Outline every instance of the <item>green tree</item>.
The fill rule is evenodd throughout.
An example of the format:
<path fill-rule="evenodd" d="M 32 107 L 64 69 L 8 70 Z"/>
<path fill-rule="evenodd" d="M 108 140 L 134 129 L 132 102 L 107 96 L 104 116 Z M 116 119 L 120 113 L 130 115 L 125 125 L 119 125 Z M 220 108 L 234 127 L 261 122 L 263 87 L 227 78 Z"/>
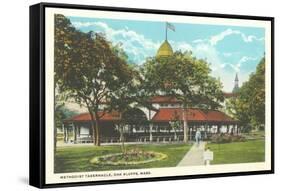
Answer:
<path fill-rule="evenodd" d="M 70 110 L 67 108 L 65 106 L 66 95 L 62 93 L 58 94 L 57 93 L 55 97 L 54 114 L 54 151 L 56 151 L 57 139 L 57 129 L 61 129 L 62 128 L 63 120 L 64 120 L 73 116 L 77 114 L 75 111 Z"/>
<path fill-rule="evenodd" d="M 143 72 L 145 88 L 150 92 L 156 94 L 162 94 L 175 96 L 179 100 L 181 101 L 183 109 L 184 133 L 184 141 L 187 142 L 188 138 L 188 127 L 187 120 L 188 107 L 198 107 L 208 109 L 208 108 L 213 109 L 220 107 L 220 102 L 224 100 L 222 89 L 222 85 L 220 81 L 210 76 L 211 70 L 208 63 L 204 60 L 193 57 L 191 52 L 184 52 L 177 51 L 172 56 L 166 57 L 154 57 L 147 60 L 142 71 Z"/>
<path fill-rule="evenodd" d="M 255 127 L 259 128 L 265 125 L 265 120 L 265 58 L 262 58 L 257 66 L 256 71 L 250 75 L 249 80 L 243 84 L 237 93 L 236 97 L 231 99 L 228 105 L 228 109 L 235 117 L 235 118 L 239 120 L 243 126 L 247 128 L 251 127 Z"/>
<path fill-rule="evenodd" d="M 74 28 L 69 19 L 68 19 L 62 15 L 55 15 L 55 81 L 59 89 L 67 94 L 69 99 L 73 99 L 77 103 L 86 107 L 91 117 L 91 125 L 95 136 L 93 137 L 95 145 L 100 145 L 100 120 L 105 113 L 112 111 L 113 107 L 109 103 L 117 97 L 119 91 L 130 83 L 132 74 L 131 70 L 121 52 L 108 41 L 106 39 L 103 34 L 93 33 L 95 32 L 84 33 Z"/>
<path fill-rule="evenodd" d="M 173 117 L 169 123 L 171 128 L 173 129 L 174 133 L 174 138 L 176 141 L 178 137 L 176 132 L 179 130 L 182 124 L 181 123 L 179 114 L 176 112 L 175 112 L 173 116 Z"/>
<path fill-rule="evenodd" d="M 126 153 L 125 142 L 125 126 L 129 124 L 134 123 L 139 120 L 135 118 L 135 115 L 133 115 L 135 112 L 136 107 L 139 106 L 139 102 L 140 94 L 139 96 L 140 81 L 141 79 L 138 71 L 134 65 L 129 65 L 127 69 L 127 83 L 114 92 L 115 96 L 111 98 L 110 102 L 108 103 L 112 109 L 119 112 L 121 121 L 117 124 L 117 130 L 119 131 L 120 135 L 121 146 L 121 150 L 125 155 Z M 115 47 L 115 51 L 117 51 L 121 58 L 127 60 L 128 57 L 126 55 L 123 51 L 123 50 L 117 47 Z"/>

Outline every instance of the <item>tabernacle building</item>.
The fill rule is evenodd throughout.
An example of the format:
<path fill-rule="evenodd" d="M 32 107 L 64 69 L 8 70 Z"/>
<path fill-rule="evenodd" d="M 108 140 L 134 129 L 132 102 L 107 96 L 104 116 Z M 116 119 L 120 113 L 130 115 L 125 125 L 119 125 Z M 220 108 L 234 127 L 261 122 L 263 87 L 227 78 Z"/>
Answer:
<path fill-rule="evenodd" d="M 160 95 L 151 98 L 149 101 L 156 110 L 152 110 L 140 107 L 129 111 L 123 115 L 128 115 L 134 119 L 129 122 L 125 126 L 124 132 L 125 142 L 176 142 L 184 141 L 184 137 L 183 118 L 187 121 L 188 126 L 187 130 L 188 140 L 194 140 L 195 133 L 198 128 L 200 129 L 203 139 L 209 139 L 213 134 L 220 133 L 239 134 L 241 130 L 238 122 L 224 112 L 217 110 L 206 110 L 195 108 L 188 108 L 187 113 L 183 111 L 181 102 L 174 97 Z M 63 122 L 64 143 L 89 143 L 93 142 L 93 131 L 91 127 L 91 118 L 88 112 L 71 117 Z M 113 110 L 113 112 L 107 113 L 100 118 L 100 137 L 101 143 L 111 143 L 120 142 L 120 132 L 118 129 L 118 125 L 121 121 L 121 114 Z M 173 49 L 167 40 L 165 40 L 160 47 L 156 55 L 158 57 L 165 57 L 173 55 Z M 235 83 L 235 91 L 238 87 L 238 78 L 236 74 Z M 225 94 L 227 98 L 234 96 L 234 92 L 229 94 Z M 172 125 L 176 122 L 180 125 L 176 128 Z M 186 113 L 185 117 L 182 113 Z"/>

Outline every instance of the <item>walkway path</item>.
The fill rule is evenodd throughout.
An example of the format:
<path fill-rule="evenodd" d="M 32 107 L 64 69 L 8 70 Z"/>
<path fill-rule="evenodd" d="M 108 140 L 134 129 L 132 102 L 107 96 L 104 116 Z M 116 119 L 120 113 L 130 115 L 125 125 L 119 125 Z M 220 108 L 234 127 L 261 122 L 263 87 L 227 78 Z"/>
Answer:
<path fill-rule="evenodd" d="M 178 164 L 177 166 L 193 166 L 204 165 L 203 153 L 205 148 L 205 142 L 201 142 L 198 146 L 195 142 L 189 151 L 186 154 L 183 158 Z"/>

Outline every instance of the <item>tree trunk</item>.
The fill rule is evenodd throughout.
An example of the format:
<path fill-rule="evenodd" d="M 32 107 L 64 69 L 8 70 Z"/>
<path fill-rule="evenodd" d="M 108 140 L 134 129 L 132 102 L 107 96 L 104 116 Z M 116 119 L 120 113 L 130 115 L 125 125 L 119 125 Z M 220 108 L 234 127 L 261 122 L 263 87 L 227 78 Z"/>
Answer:
<path fill-rule="evenodd" d="M 95 122 L 96 126 L 95 124 L 96 129 L 95 127 L 96 131 L 95 137 L 96 141 L 95 142 L 96 146 L 100 146 L 100 139 L 99 126 L 100 122 L 99 124 L 99 119 L 96 119 Z"/>
<path fill-rule="evenodd" d="M 188 129 L 187 114 L 187 109 L 186 104 L 184 104 L 183 109 L 183 114 L 182 118 L 183 116 L 184 126 L 184 142 L 187 143 L 188 143 Z"/>
<path fill-rule="evenodd" d="M 96 143 L 96 136 L 97 132 L 96 129 L 94 116 L 92 112 L 91 113 L 90 109 L 88 109 L 90 114 L 91 120 L 91 125 L 92 131 L 93 133 L 92 138 L 94 145 L 98 145 Z"/>
<path fill-rule="evenodd" d="M 124 127 L 122 124 L 119 126 L 120 130 L 120 134 L 121 148 L 123 154 L 126 154 L 124 140 Z"/>
<path fill-rule="evenodd" d="M 95 128 L 96 132 L 95 136 L 96 140 L 95 142 L 96 146 L 100 146 L 101 143 L 100 138 L 100 134 L 99 130 L 100 124 L 100 119 L 97 112 L 95 112 L 95 120 L 96 118 L 95 123 Z"/>
<path fill-rule="evenodd" d="M 94 120 L 91 120 L 92 136 L 92 140 L 95 146 L 96 144 L 96 137 L 95 139 L 96 135 L 96 130 L 94 122 Z"/>

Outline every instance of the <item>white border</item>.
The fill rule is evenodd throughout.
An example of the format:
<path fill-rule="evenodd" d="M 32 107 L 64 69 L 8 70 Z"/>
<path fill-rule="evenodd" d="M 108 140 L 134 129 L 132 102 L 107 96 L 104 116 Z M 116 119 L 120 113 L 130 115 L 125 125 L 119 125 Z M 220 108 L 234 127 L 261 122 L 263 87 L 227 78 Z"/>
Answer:
<path fill-rule="evenodd" d="M 45 146 L 46 152 L 46 177 L 45 184 L 61 183 L 82 182 L 108 180 L 143 178 L 186 175 L 209 174 L 217 173 L 238 172 L 270 170 L 271 166 L 271 81 L 271 22 L 267 21 L 223 18 L 213 18 L 190 16 L 185 16 L 158 14 L 131 13 L 114 11 L 104 11 L 84 10 L 64 8 L 45 8 L 45 46 L 46 50 L 45 54 L 46 84 L 46 103 L 45 107 L 46 115 L 46 142 Z M 251 27 L 261 27 L 265 28 L 266 71 L 266 120 L 265 131 L 266 135 L 265 152 L 265 162 L 259 163 L 232 164 L 222 165 L 201 166 L 187 167 L 157 168 L 141 170 L 128 170 L 106 171 L 75 173 L 59 173 L 54 174 L 54 154 L 53 150 L 54 140 L 53 138 L 54 108 L 54 42 L 54 14 L 62 14 L 66 16 L 72 16 L 100 18 L 120 19 L 133 20 L 173 22 L 182 23 L 210 24 L 219 25 L 246 26 Z M 134 173 L 136 172 L 148 172 L 151 174 L 141 175 L 132 175 L 128 176 L 128 173 Z M 76 177 L 61 179 L 60 176 L 79 176 Z M 120 176 L 115 176 L 114 171 L 123 174 Z M 113 176 L 108 177 L 109 173 Z M 96 176 L 94 178 L 89 176 Z"/>

